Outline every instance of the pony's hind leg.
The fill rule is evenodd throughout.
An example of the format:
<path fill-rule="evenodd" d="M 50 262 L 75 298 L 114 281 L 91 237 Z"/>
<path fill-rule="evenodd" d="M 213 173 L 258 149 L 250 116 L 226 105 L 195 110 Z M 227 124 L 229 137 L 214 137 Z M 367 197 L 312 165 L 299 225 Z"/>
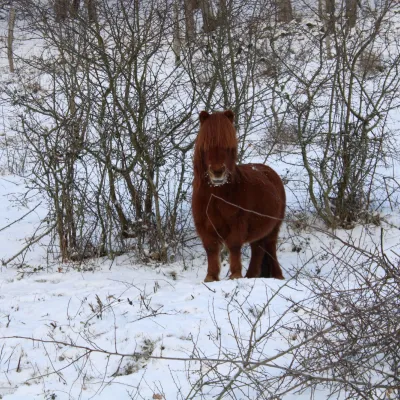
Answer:
<path fill-rule="evenodd" d="M 250 243 L 251 251 L 251 257 L 249 266 L 246 275 L 247 278 L 256 278 L 260 276 L 261 272 L 261 266 L 264 254 L 265 254 L 264 249 L 264 239 L 254 242 Z"/>
<path fill-rule="evenodd" d="M 274 229 L 272 233 L 264 238 L 262 244 L 263 256 L 261 264 L 261 272 L 260 277 L 270 277 L 278 279 L 284 279 L 284 277 L 279 263 L 277 259 L 276 251 L 277 245 L 277 238 L 279 230 L 279 226 L 278 229 Z"/>

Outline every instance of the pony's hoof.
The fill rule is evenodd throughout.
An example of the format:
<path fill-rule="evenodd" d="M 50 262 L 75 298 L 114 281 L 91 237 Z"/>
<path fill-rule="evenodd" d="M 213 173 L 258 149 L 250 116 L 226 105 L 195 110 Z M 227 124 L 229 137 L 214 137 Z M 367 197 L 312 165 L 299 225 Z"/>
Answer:
<path fill-rule="evenodd" d="M 285 280 L 284 276 L 282 275 L 278 275 L 280 276 L 274 276 L 273 278 L 281 280 Z"/>
<path fill-rule="evenodd" d="M 242 274 L 240 273 L 234 273 L 230 275 L 229 279 L 238 279 L 242 278 Z"/>
<path fill-rule="evenodd" d="M 220 278 L 209 275 L 207 275 L 205 279 L 204 278 L 204 282 L 212 282 L 219 281 L 219 279 Z"/>

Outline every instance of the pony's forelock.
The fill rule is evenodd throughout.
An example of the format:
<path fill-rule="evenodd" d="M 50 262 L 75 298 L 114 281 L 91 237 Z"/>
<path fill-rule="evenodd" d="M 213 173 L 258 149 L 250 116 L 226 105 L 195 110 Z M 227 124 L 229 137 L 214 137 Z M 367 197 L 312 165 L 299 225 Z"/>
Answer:
<path fill-rule="evenodd" d="M 236 131 L 230 119 L 231 115 L 227 115 L 224 113 L 218 112 L 210 115 L 202 122 L 196 142 L 196 148 L 206 151 L 212 148 L 221 148 L 230 149 L 237 148 L 238 142 L 237 143 Z"/>
<path fill-rule="evenodd" d="M 204 178 L 207 171 L 207 166 L 204 165 L 204 157 L 205 153 L 215 149 L 224 149 L 228 151 L 235 163 L 236 163 L 238 143 L 234 126 L 231 120 L 231 111 L 227 116 L 225 112 L 219 112 L 211 114 L 211 115 L 203 111 L 200 116 L 200 121 L 201 121 L 199 133 L 196 139 L 194 154 L 194 168 L 196 185 L 199 185 L 201 180 Z"/>

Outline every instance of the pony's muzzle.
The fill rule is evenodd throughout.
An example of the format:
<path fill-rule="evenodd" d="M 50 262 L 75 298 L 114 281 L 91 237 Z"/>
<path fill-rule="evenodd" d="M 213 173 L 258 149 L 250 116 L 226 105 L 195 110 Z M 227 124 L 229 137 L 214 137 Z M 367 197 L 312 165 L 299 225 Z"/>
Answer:
<path fill-rule="evenodd" d="M 208 171 L 209 178 L 211 183 L 215 186 L 221 185 L 227 182 L 228 176 L 228 172 L 226 167 L 224 163 L 222 166 L 212 167 L 210 164 Z"/>

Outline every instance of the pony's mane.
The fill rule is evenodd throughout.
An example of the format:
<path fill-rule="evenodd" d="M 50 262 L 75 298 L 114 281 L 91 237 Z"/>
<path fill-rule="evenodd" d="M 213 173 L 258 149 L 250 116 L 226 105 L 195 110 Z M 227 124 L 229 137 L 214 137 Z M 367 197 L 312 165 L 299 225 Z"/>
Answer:
<path fill-rule="evenodd" d="M 208 116 L 206 120 L 201 125 L 196 141 L 196 149 L 207 151 L 213 148 L 237 149 L 238 144 L 236 135 L 236 131 L 232 123 L 226 115 L 222 112 L 217 112 Z"/>

